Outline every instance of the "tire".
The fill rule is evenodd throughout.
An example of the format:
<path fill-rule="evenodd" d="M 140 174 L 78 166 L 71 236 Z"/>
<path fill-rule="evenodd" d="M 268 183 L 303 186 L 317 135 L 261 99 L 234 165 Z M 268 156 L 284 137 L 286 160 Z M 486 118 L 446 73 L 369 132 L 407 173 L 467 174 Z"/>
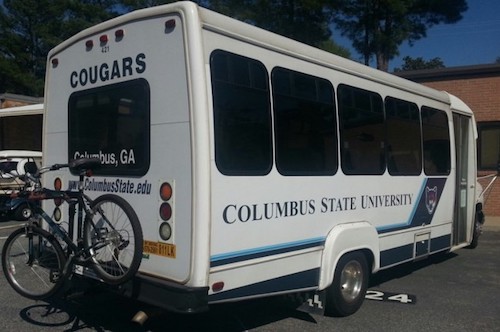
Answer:
<path fill-rule="evenodd" d="M 475 217 L 473 233 L 471 242 L 467 248 L 471 249 L 475 249 L 478 245 L 479 237 L 482 233 L 482 228 L 484 221 L 484 215 L 482 211 L 477 211 Z"/>
<path fill-rule="evenodd" d="M 2 265 L 5 277 L 14 290 L 21 295 L 28 298 L 36 300 L 41 300 L 46 299 L 54 295 L 61 287 L 64 283 L 63 270 L 66 262 L 66 258 L 57 240 L 49 233 L 42 229 L 35 227 L 28 227 L 26 228 L 20 228 L 11 233 L 4 244 L 2 254 Z"/>
<path fill-rule="evenodd" d="M 367 260 L 364 254 L 360 252 L 354 252 L 343 255 L 338 262 L 335 270 L 333 282 L 326 290 L 326 299 L 325 314 L 329 316 L 343 317 L 348 316 L 356 312 L 361 306 L 365 298 L 368 282 L 369 273 Z"/>
<path fill-rule="evenodd" d="M 128 202 L 119 196 L 108 194 L 99 197 L 91 203 L 91 207 L 93 212 L 93 216 L 87 216 L 85 221 L 84 232 L 84 243 L 90 250 L 93 270 L 104 282 L 113 285 L 119 285 L 131 279 L 137 273 L 142 257 L 143 236 L 139 220 L 135 212 Z"/>
<path fill-rule="evenodd" d="M 14 218 L 19 221 L 25 221 L 29 219 L 32 215 L 32 210 L 28 204 L 22 204 L 16 208 L 14 212 Z"/>

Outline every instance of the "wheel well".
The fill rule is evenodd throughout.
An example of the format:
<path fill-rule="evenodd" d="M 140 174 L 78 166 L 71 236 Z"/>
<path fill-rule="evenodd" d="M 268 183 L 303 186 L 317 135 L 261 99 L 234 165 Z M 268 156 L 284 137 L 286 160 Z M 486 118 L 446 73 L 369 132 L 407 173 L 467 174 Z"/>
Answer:
<path fill-rule="evenodd" d="M 362 249 L 360 250 L 359 250 L 365 257 L 367 261 L 370 272 L 370 274 L 372 270 L 373 271 L 374 256 L 373 255 L 372 251 L 371 251 L 367 249 Z"/>
<path fill-rule="evenodd" d="M 373 226 L 369 223 L 365 221 L 338 225 L 330 231 L 325 242 L 321 264 L 319 286 L 319 290 L 325 289 L 332 283 L 336 266 L 341 257 L 348 253 L 357 252 L 361 252 L 365 257 L 369 266 L 370 272 L 376 272 L 379 268 L 379 241 L 378 234 Z"/>

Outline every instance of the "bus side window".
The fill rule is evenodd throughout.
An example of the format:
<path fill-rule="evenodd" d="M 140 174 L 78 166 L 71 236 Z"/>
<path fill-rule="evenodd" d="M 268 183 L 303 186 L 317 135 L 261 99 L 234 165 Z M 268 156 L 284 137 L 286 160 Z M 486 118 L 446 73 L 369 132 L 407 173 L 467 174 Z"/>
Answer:
<path fill-rule="evenodd" d="M 334 175 L 338 167 L 337 154 L 337 142 L 335 109 L 332 83 L 324 79 L 278 67 L 272 70 L 273 101 L 275 125 L 276 159 L 276 165 L 279 172 L 283 175 L 301 175 L 305 176 L 324 175 Z"/>
<path fill-rule="evenodd" d="M 377 93 L 341 84 L 337 89 L 339 109 L 340 137 L 341 155 L 342 159 L 341 163 L 343 172 L 350 175 L 379 175 L 384 173 L 385 169 L 385 127 L 382 98 Z"/>
<path fill-rule="evenodd" d="M 420 123 L 420 113 L 417 105 L 409 102 L 390 97 L 387 97 L 385 101 L 387 136 L 387 164 L 388 170 L 391 175 L 419 175 L 422 170 L 421 126 Z"/>
<path fill-rule="evenodd" d="M 263 64 L 255 60 L 220 50 L 216 50 L 212 53 L 210 62 L 213 94 L 215 153 L 215 160 L 217 167 L 222 174 L 229 175 L 264 175 L 270 172 L 272 165 L 272 147 L 270 102 L 268 80 L 268 74 Z"/>
<path fill-rule="evenodd" d="M 451 163 L 449 133 L 448 120 L 445 112 L 424 106 L 421 108 L 423 140 L 424 170 L 426 175 L 447 175 L 450 173 Z"/>

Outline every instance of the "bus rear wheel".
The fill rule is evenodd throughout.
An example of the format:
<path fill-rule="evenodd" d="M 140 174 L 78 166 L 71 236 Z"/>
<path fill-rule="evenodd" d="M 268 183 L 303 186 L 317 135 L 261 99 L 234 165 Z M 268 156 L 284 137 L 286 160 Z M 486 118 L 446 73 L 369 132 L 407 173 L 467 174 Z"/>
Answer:
<path fill-rule="evenodd" d="M 336 267 L 333 281 L 326 291 L 326 299 L 325 314 L 329 316 L 343 317 L 348 316 L 356 312 L 361 306 L 364 300 L 367 288 L 369 273 L 367 260 L 364 254 L 360 252 L 354 252 L 343 255 L 340 259 Z"/>

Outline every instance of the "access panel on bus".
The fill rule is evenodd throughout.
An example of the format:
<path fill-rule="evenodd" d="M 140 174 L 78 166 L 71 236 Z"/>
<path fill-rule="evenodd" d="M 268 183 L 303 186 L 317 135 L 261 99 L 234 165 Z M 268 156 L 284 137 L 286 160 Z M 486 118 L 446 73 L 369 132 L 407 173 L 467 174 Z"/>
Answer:
<path fill-rule="evenodd" d="M 85 190 L 94 197 L 109 193 L 120 195 L 131 204 L 139 217 L 144 235 L 143 258 L 139 271 L 181 282 L 189 280 L 191 249 L 191 153 L 187 73 L 183 22 L 180 14 L 164 12 L 144 11 L 110 21 L 84 31 L 53 50 L 49 57 L 47 81 L 47 120 L 45 126 L 44 164 L 60 163 L 83 157 L 98 157 L 104 165 L 85 184 Z M 74 188 L 76 177 L 67 173 L 53 173 L 53 177 L 63 177 L 66 188 Z M 45 184 L 50 186 L 53 180 L 47 177 Z"/>

